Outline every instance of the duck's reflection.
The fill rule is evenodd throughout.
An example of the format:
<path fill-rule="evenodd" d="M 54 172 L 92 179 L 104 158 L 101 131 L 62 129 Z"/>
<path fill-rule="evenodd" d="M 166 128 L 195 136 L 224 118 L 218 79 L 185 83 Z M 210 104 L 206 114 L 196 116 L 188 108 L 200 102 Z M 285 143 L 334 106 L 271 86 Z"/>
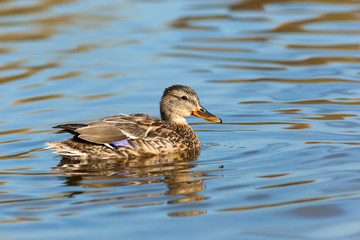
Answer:
<path fill-rule="evenodd" d="M 87 189 L 108 190 L 112 188 L 125 186 L 129 187 L 136 185 L 162 183 L 166 183 L 167 189 L 160 188 L 162 192 L 158 192 L 160 187 L 151 186 L 142 192 L 130 187 L 126 197 L 127 200 L 132 199 L 138 199 L 134 203 L 130 202 L 130 205 L 135 206 L 144 205 L 138 198 L 149 198 L 145 201 L 150 205 L 159 200 L 150 198 L 164 196 L 167 204 L 185 203 L 205 200 L 207 198 L 199 194 L 205 187 L 201 178 L 207 174 L 197 171 L 190 171 L 198 164 L 190 163 L 197 159 L 199 153 L 184 153 L 182 154 L 158 156 L 152 158 L 129 160 L 107 159 L 109 160 L 75 160 L 63 158 L 54 170 L 64 176 L 66 186 L 80 186 Z M 121 191 L 122 196 L 117 198 L 116 193 L 103 197 L 96 196 L 95 199 L 88 199 L 92 202 L 97 201 L 111 201 L 124 199 L 123 193 L 125 192 Z M 157 191 L 154 194 L 153 190 Z"/>

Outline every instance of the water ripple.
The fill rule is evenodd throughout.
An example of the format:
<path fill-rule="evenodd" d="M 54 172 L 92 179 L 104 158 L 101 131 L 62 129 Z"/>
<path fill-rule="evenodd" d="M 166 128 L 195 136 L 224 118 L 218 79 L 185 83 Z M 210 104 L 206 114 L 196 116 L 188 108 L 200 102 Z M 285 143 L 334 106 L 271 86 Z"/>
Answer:
<path fill-rule="evenodd" d="M 21 239 L 73 238 L 73 233 L 90 240 L 100 235 L 109 238 L 142 238 L 146 235 L 159 239 L 207 238 L 214 239 L 359 239 L 360 235 L 358 228 L 359 172 L 359 63 L 359 3 L 354 0 L 337 1 L 333 0 L 289 1 L 280 0 L 204 1 L 137 1 L 87 0 L 17 1 L 0 2 L 0 83 L 1 87 L 0 154 L 1 238 Z M 222 125 L 203 122 L 202 119 L 187 118 L 204 145 L 200 157 L 168 156 L 130 161 L 114 160 L 74 161 L 60 158 L 44 148 L 46 142 L 60 141 L 71 136 L 57 133 L 51 127 L 60 123 L 85 122 L 111 115 L 141 112 L 159 117 L 158 105 L 163 89 L 173 84 L 188 84 L 197 91 L 204 106 L 224 119 Z"/>

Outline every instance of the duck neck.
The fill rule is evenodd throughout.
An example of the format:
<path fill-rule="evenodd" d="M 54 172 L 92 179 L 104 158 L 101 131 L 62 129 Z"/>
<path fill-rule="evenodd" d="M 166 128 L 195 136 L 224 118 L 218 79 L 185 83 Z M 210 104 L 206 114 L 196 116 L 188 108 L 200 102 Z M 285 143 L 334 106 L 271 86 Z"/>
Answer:
<path fill-rule="evenodd" d="M 188 126 L 188 124 L 185 119 L 185 118 L 176 114 L 172 113 L 168 114 L 170 113 L 165 114 L 165 112 L 161 110 L 161 119 L 170 125 L 179 125 Z"/>
<path fill-rule="evenodd" d="M 190 128 L 190 127 L 187 122 L 184 118 L 172 118 L 166 119 L 167 118 L 163 119 L 165 122 L 172 126 L 181 126 L 186 128 Z"/>

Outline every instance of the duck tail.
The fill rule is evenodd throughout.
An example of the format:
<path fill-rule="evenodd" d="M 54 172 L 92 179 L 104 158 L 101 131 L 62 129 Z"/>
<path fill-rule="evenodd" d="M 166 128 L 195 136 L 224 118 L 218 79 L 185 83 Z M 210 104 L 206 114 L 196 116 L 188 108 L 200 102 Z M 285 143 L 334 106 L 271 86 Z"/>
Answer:
<path fill-rule="evenodd" d="M 81 157 L 85 155 L 85 154 L 76 149 L 73 148 L 68 145 L 63 143 L 64 142 L 47 142 L 46 145 L 45 149 L 54 150 L 54 153 L 64 156 L 71 156 L 76 157 L 74 156 Z"/>
<path fill-rule="evenodd" d="M 59 131 L 64 131 L 69 132 L 75 134 L 75 131 L 79 128 L 87 126 L 86 124 L 62 124 L 60 125 L 55 126 L 52 128 L 58 128 L 62 129 Z"/>

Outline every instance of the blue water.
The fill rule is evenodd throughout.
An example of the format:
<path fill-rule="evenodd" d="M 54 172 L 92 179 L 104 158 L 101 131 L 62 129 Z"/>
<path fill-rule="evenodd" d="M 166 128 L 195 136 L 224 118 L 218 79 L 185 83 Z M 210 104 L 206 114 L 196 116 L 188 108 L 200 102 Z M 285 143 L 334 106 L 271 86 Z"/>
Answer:
<path fill-rule="evenodd" d="M 156 1 L 16 1 L 0 2 L 0 113 L 0 239 L 97 239 L 101 238 L 166 239 L 360 239 L 358 205 L 360 199 L 359 126 L 360 84 L 359 67 L 360 33 L 359 2 L 347 0 L 341 2 L 323 1 Z M 65 140 L 70 134 L 57 134 L 52 126 L 64 123 L 85 122 L 121 113 L 146 113 L 159 118 L 159 102 L 163 89 L 173 84 L 186 84 L 196 90 L 204 107 L 224 120 L 222 124 L 214 124 L 192 117 L 187 120 L 196 131 L 203 145 L 201 155 L 196 159 L 151 159 L 139 161 L 110 161 L 68 162 L 45 148 L 46 142 Z"/>

